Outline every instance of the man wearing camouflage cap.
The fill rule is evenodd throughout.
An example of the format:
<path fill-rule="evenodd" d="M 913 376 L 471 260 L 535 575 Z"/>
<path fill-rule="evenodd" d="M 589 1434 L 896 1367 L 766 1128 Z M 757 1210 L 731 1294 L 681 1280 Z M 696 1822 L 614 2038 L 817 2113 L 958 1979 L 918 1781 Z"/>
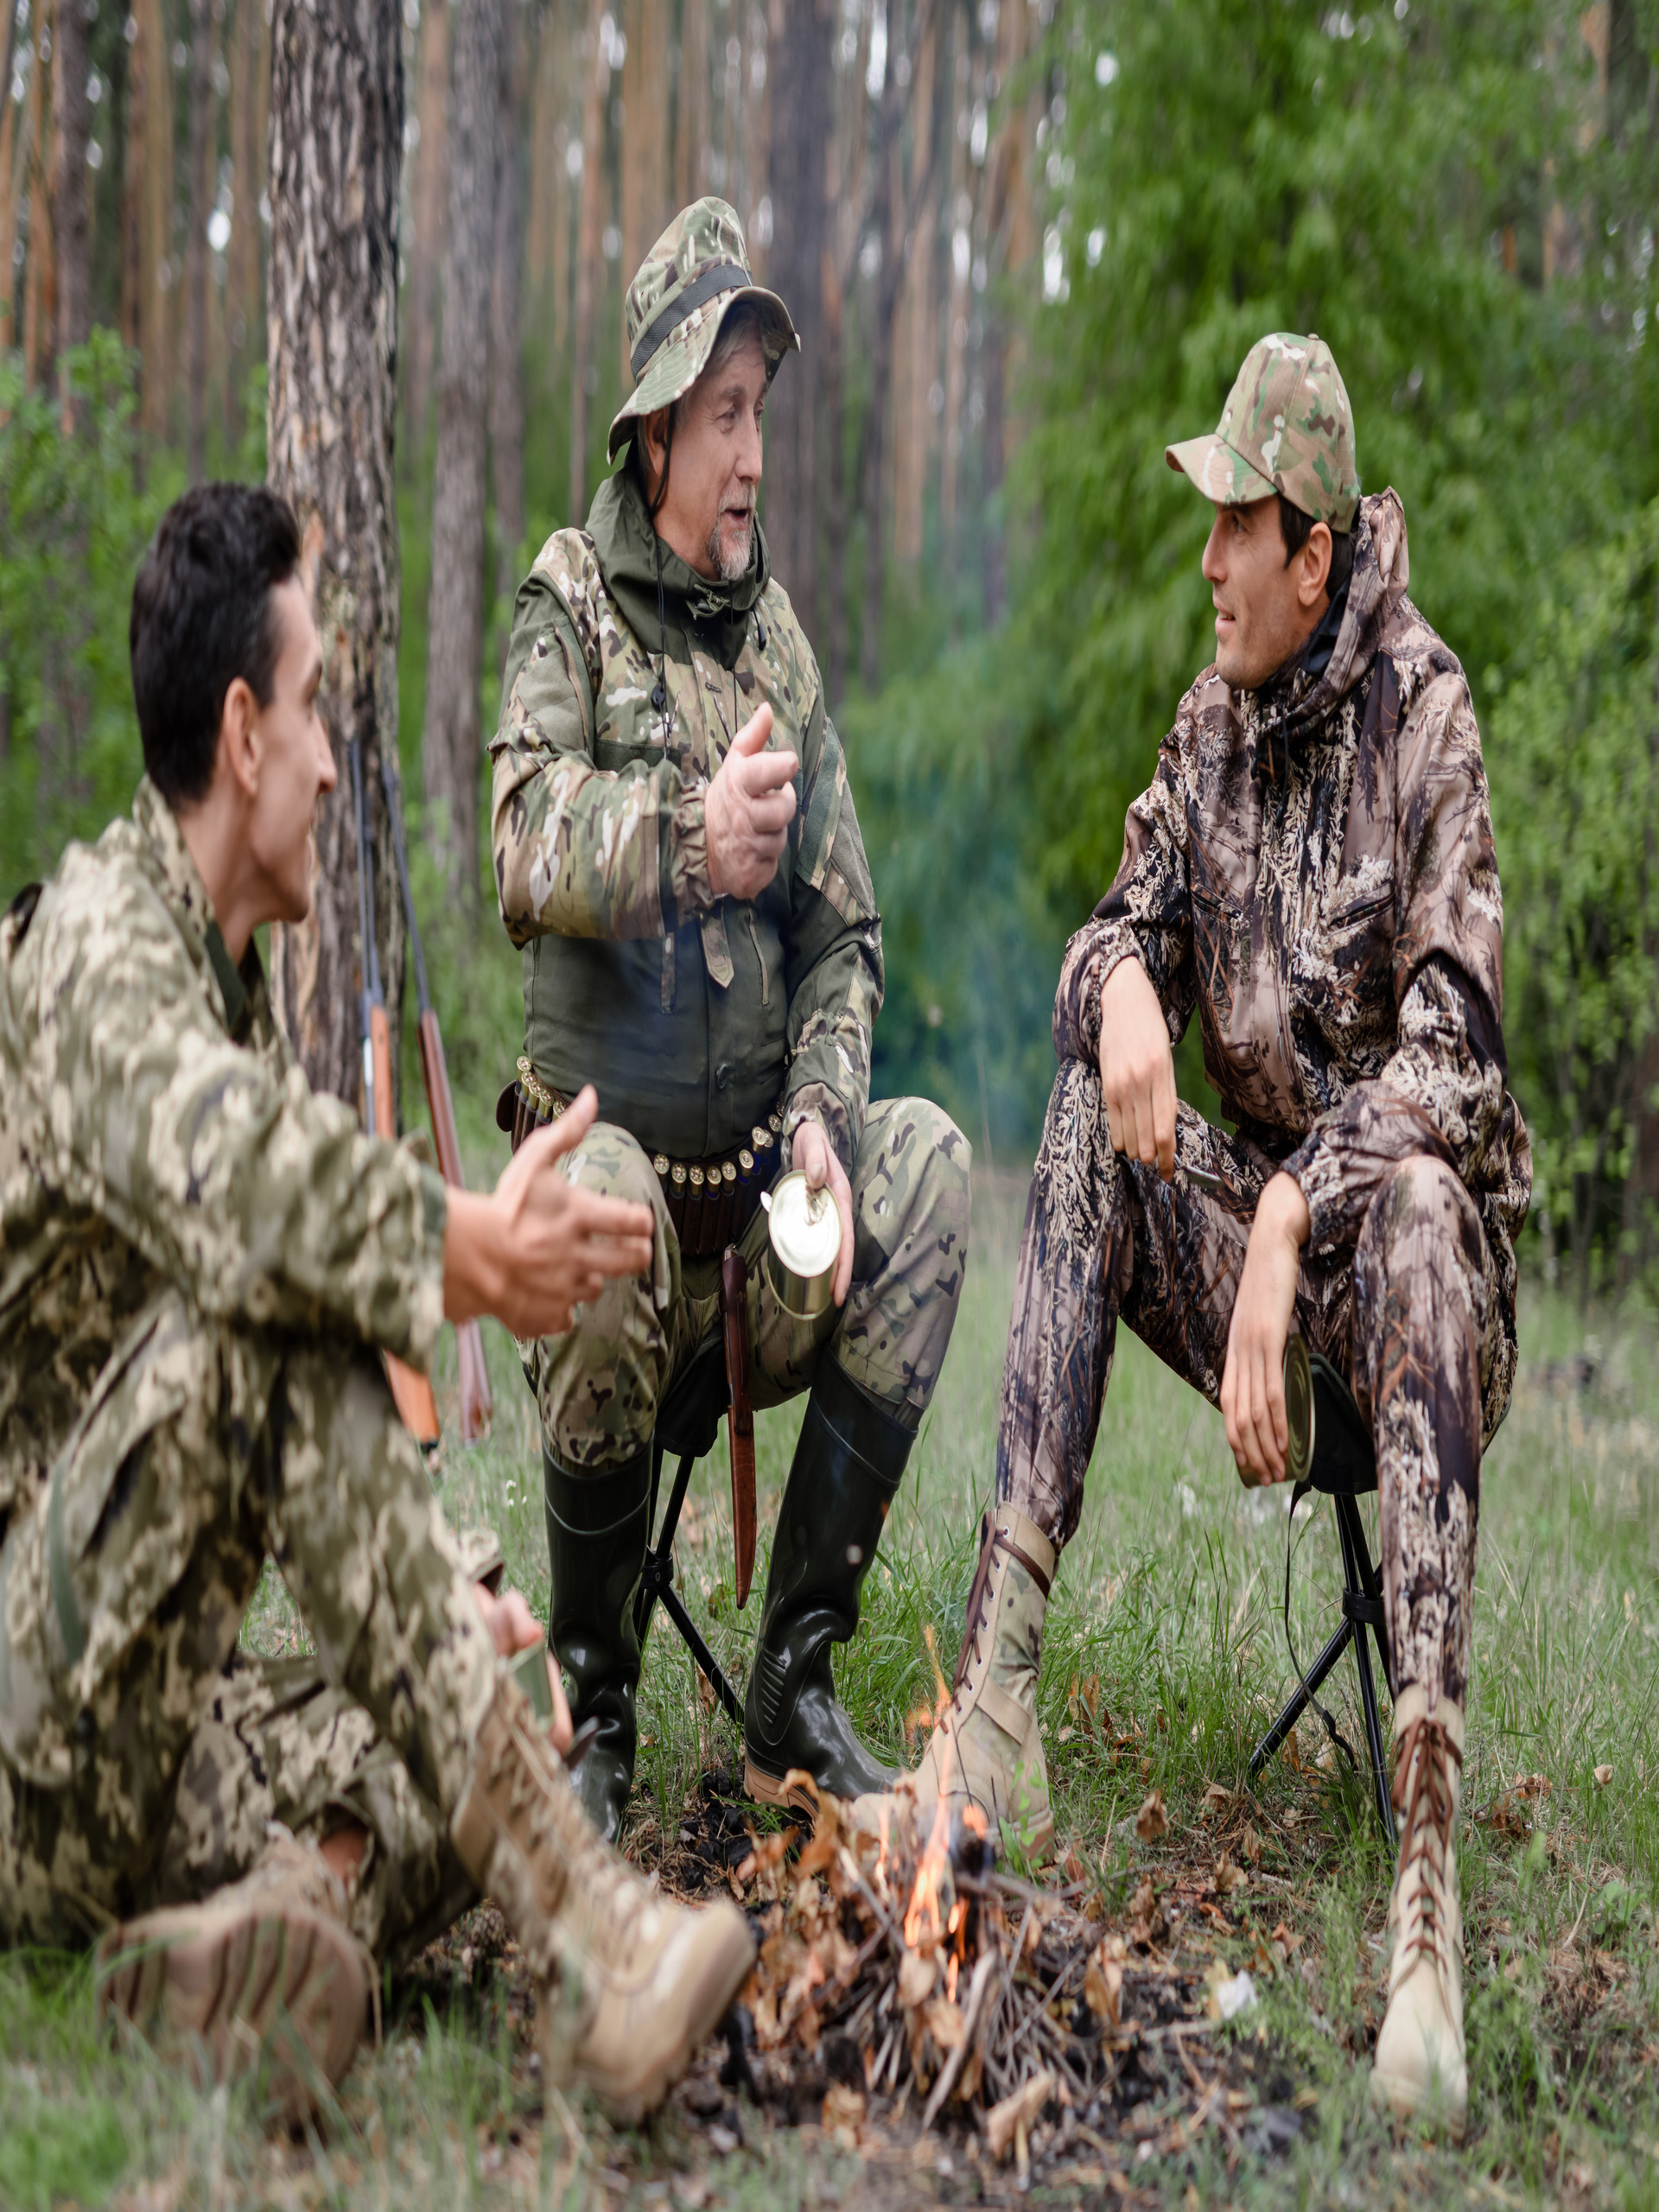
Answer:
<path fill-rule="evenodd" d="M 1403 2110 L 1435 2104 L 1460 2132 L 1465 2102 L 1454 1832 L 1464 1732 L 1480 1454 L 1506 1409 L 1516 1363 L 1516 1236 L 1530 1197 L 1529 1139 L 1506 1085 L 1501 1024 L 1501 901 L 1478 734 L 1461 667 L 1408 600 L 1405 517 L 1392 490 L 1362 500 L 1349 400 L 1329 349 L 1318 337 L 1272 334 L 1248 353 L 1215 431 L 1166 452 L 1216 510 L 1202 564 L 1216 607 L 1217 657 L 1183 699 L 1150 788 L 1131 806 L 1118 877 L 1065 954 L 1053 1023 L 1059 1065 L 1028 1203 L 1003 1386 L 997 1483 L 950 1712 L 905 1789 L 930 1818 L 941 1793 L 976 1801 L 1036 1848 L 1053 1834 L 1035 1707 L 1044 1608 L 1061 1548 L 1076 1529 L 1120 1319 L 1220 1409 L 1244 1482 L 1282 1480 L 1287 1440 L 1281 1363 L 1291 1325 L 1345 1376 L 1376 1440 L 1401 1822 L 1389 2006 L 1376 2051 L 1373 2095 Z M 1195 1014 L 1230 1135 L 1176 1098 L 1172 1049 Z"/>
<path fill-rule="evenodd" d="M 713 198 L 680 213 L 630 285 L 625 317 L 635 386 L 609 433 L 626 462 L 600 489 L 586 526 L 551 536 L 519 591 L 494 742 L 493 855 L 503 921 L 524 955 L 525 1048 L 501 1114 L 517 1142 L 591 1078 L 603 1117 L 570 1158 L 584 1185 L 651 1205 L 656 1230 L 652 1281 L 608 1286 L 567 1336 L 522 1346 L 542 1418 L 553 1639 L 573 1682 L 575 1718 L 601 1730 L 581 1769 L 585 1802 L 606 1834 L 619 1827 L 633 1771 L 640 1647 L 633 1612 L 648 1535 L 652 1436 L 665 1395 L 728 1320 L 740 1334 L 737 1382 L 759 1407 L 811 1393 L 777 1524 L 745 1712 L 747 1787 L 762 1802 L 785 1802 L 791 1769 L 848 1798 L 892 1779 L 858 1741 L 834 1692 L 830 1649 L 855 1632 L 861 1588 L 949 1342 L 967 1260 L 969 1147 L 945 1116 L 925 1100 L 869 1103 L 871 1040 L 883 982 L 879 919 L 842 751 L 810 647 L 770 563 L 755 511 L 761 475 L 760 416 L 770 380 L 798 342 L 785 303 L 753 283 L 737 216 Z M 814 1191 L 832 1192 L 842 1230 L 832 1304 L 811 1320 L 794 1316 L 759 1265 L 767 1231 L 759 1199 L 791 1159 Z"/>

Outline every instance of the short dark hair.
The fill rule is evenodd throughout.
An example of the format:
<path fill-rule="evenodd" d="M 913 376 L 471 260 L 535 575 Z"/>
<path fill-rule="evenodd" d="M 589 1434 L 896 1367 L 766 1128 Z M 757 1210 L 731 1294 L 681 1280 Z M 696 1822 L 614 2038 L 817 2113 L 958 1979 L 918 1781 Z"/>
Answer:
<path fill-rule="evenodd" d="M 245 679 L 261 708 L 270 703 L 282 641 L 272 593 L 296 572 L 300 556 L 299 527 L 287 501 L 264 486 L 210 481 L 193 487 L 167 511 L 141 564 L 133 590 L 130 622 L 131 676 L 146 771 L 163 798 L 174 807 L 200 800 L 211 785 L 225 697 L 236 677 Z"/>
<path fill-rule="evenodd" d="M 1276 494 L 1286 565 L 1308 541 L 1315 518 L 1280 493 Z M 1328 600 L 1333 601 L 1351 577 L 1354 548 L 1352 530 L 1342 533 L 1332 528 L 1332 553 L 1326 586 Z"/>

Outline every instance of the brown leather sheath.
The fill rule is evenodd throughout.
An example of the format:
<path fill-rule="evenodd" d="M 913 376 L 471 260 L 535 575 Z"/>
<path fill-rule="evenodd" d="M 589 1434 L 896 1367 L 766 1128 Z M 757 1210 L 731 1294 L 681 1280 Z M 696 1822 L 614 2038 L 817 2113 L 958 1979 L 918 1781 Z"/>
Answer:
<path fill-rule="evenodd" d="M 732 1483 L 735 1595 L 740 1610 L 745 1605 L 752 1581 L 756 1544 L 756 1476 L 753 1414 L 750 1395 L 745 1264 L 735 1245 L 728 1245 L 721 1260 L 720 1300 L 728 1389 L 728 1430 Z"/>

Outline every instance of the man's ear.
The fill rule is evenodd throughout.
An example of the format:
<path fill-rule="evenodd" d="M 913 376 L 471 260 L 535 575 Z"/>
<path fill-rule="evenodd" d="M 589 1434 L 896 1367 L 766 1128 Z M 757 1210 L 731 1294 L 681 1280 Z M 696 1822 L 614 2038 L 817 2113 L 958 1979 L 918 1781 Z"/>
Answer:
<path fill-rule="evenodd" d="M 218 750 L 219 760 L 238 791 L 250 802 L 257 798 L 264 750 L 257 702 L 246 679 L 238 677 L 229 684 L 222 707 Z"/>
<path fill-rule="evenodd" d="M 664 408 L 654 411 L 642 418 L 640 429 L 641 456 L 644 461 L 648 499 L 655 499 L 659 489 L 667 452 L 667 436 L 671 410 Z"/>
<path fill-rule="evenodd" d="M 1302 550 L 1302 569 L 1298 582 L 1298 599 L 1303 608 L 1313 609 L 1326 596 L 1333 551 L 1333 543 L 1329 525 L 1321 520 L 1315 521 Z"/>

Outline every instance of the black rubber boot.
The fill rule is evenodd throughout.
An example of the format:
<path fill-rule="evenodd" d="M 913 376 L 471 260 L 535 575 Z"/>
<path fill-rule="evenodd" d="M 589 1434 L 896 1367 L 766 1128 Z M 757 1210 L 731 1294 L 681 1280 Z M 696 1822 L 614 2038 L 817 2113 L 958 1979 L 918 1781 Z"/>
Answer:
<path fill-rule="evenodd" d="M 573 1685 L 572 1719 L 578 1729 L 590 1719 L 599 1722 L 599 1733 L 572 1777 L 582 1805 L 606 1842 L 615 1842 L 634 1771 L 637 1734 L 636 1696 L 642 1649 L 633 1625 L 632 1608 L 647 1544 L 651 1447 L 616 1468 L 575 1474 L 555 1461 L 544 1448 L 544 1497 L 551 1574 L 550 1640 Z"/>
<path fill-rule="evenodd" d="M 746 1791 L 758 1802 L 811 1808 L 804 1791 L 788 1792 L 784 1779 L 791 1768 L 805 1770 L 824 1792 L 843 1800 L 891 1789 L 898 1775 L 878 1764 L 861 1743 L 834 1691 L 830 1645 L 849 1642 L 857 1629 L 861 1587 L 912 1445 L 913 1434 L 826 1357 L 812 1389 L 776 1527 L 768 1580 L 745 1710 Z"/>

